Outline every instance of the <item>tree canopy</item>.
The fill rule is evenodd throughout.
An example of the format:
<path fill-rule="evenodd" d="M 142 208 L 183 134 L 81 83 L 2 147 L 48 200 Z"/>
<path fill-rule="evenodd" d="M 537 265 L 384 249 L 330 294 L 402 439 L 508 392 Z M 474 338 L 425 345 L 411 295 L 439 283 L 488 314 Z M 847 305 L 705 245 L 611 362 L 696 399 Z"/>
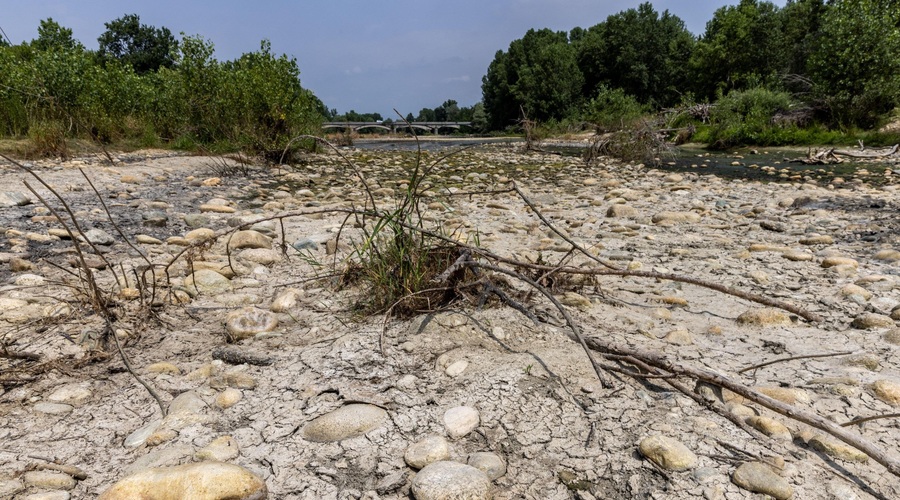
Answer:
<path fill-rule="evenodd" d="M 178 45 L 177 41 L 168 28 L 164 27 L 158 28 L 142 24 L 138 15 L 134 14 L 129 14 L 104 24 L 107 29 L 98 39 L 99 45 L 98 55 L 102 58 L 113 58 L 129 65 L 140 75 L 163 67 L 170 68 L 175 65 L 175 56 Z"/>

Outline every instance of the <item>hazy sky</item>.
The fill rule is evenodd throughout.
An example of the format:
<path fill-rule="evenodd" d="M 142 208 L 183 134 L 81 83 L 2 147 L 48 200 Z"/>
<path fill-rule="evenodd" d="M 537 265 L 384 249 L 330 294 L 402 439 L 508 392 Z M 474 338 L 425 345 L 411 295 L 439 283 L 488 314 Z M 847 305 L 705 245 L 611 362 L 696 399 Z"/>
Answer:
<path fill-rule="evenodd" d="M 497 50 L 506 50 L 513 39 L 521 38 L 530 27 L 567 31 L 576 26 L 591 27 L 616 12 L 639 5 L 640 1 L 610 0 L 457 0 L 440 2 L 431 0 L 344 0 L 277 1 L 217 0 L 213 1 L 169 0 L 1 0 L 0 25 L 14 44 L 35 38 L 39 21 L 48 17 L 74 31 L 74 36 L 90 49 L 97 49 L 97 37 L 105 30 L 104 23 L 130 13 L 138 14 L 144 24 L 167 27 L 175 34 L 202 35 L 214 43 L 218 60 L 231 59 L 258 49 L 261 38 L 269 39 L 276 54 L 286 53 L 298 59 L 303 86 L 312 90 L 329 107 L 340 111 L 377 112 L 392 118 L 392 108 L 415 114 L 423 107 L 433 108 L 450 98 L 467 107 L 481 100 L 481 79 Z M 659 12 L 667 9 L 684 20 L 689 30 L 699 35 L 716 9 L 727 4 L 735 5 L 739 0 L 659 0 L 652 3 Z"/>

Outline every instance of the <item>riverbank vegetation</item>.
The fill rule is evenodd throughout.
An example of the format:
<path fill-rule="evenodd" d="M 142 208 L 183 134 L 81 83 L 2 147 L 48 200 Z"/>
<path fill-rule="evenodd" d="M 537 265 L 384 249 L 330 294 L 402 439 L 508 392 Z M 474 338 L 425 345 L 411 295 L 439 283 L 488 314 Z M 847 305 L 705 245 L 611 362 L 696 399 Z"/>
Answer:
<path fill-rule="evenodd" d="M 666 11 L 659 13 L 649 2 L 611 16 L 595 26 L 563 32 L 531 30 L 496 54 L 483 79 L 483 102 L 492 130 L 513 129 L 525 115 L 560 133 L 594 125 L 600 131 L 625 127 L 649 114 L 664 116 L 667 129 L 681 140 L 701 141 L 722 149 L 742 144 L 775 145 L 854 142 L 862 137 L 875 143 L 897 141 L 897 133 L 884 126 L 897 119 L 900 102 L 900 2 L 872 0 L 788 0 L 783 8 L 767 1 L 740 0 L 739 4 L 718 8 L 702 35 L 694 38 L 680 18 Z"/>
<path fill-rule="evenodd" d="M 288 140 L 300 134 L 317 132 L 325 108 L 313 94 L 301 86 L 296 59 L 273 54 L 269 43 L 263 40 L 258 50 L 227 62 L 215 59 L 213 42 L 198 36 L 183 35 L 179 41 L 166 29 L 141 24 L 137 15 L 128 15 L 106 24 L 107 30 L 99 38 L 99 51 L 90 51 L 73 38 L 72 31 L 49 19 L 40 22 L 37 39 L 17 45 L 0 47 L 0 136 L 30 141 L 7 141 L 23 156 L 66 155 L 70 146 L 80 141 L 100 145 L 114 143 L 118 146 L 149 147 L 203 148 L 211 152 L 241 149 L 263 154 L 281 152 Z"/>

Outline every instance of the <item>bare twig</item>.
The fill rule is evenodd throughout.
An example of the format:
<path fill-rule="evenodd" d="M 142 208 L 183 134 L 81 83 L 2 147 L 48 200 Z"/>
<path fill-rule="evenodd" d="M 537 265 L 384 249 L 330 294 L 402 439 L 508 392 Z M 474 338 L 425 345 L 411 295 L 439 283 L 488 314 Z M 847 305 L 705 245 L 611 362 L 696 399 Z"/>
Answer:
<path fill-rule="evenodd" d="M 747 367 L 742 369 L 737 372 L 738 374 L 779 363 L 803 359 L 808 359 L 832 357 L 843 356 L 853 354 L 853 351 L 847 351 L 843 352 L 797 356 L 781 358 L 758 364 Z"/>

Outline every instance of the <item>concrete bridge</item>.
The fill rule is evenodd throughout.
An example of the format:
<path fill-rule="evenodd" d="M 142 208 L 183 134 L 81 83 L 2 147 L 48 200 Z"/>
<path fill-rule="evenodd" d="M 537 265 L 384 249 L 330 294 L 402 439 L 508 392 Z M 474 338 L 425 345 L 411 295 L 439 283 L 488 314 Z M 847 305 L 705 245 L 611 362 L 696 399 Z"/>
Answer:
<path fill-rule="evenodd" d="M 471 122 L 391 122 L 387 123 L 381 122 L 348 122 L 326 122 L 322 124 L 322 129 L 340 129 L 358 131 L 369 128 L 382 129 L 395 133 L 399 130 L 408 129 L 419 129 L 438 134 L 441 129 L 450 129 L 457 130 L 464 126 L 471 127 Z"/>

